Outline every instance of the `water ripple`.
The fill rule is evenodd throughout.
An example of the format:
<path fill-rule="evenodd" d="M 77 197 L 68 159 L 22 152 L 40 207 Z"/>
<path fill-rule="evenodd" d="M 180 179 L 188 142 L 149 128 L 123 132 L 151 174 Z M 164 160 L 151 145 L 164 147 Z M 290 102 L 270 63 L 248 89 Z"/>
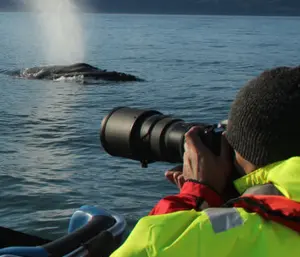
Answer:
<path fill-rule="evenodd" d="M 0 74 L 1 85 L 0 136 L 1 147 L 0 164 L 0 196 L 2 204 L 0 210 L 1 224 L 23 231 L 51 238 L 63 235 L 67 230 L 68 220 L 73 211 L 85 204 L 95 204 L 124 214 L 131 228 L 141 216 L 146 215 L 161 197 L 177 192 L 175 187 L 164 180 L 164 173 L 171 165 L 164 163 L 156 163 L 143 170 L 138 162 L 109 156 L 100 145 L 99 134 L 100 122 L 111 109 L 117 106 L 127 106 L 156 109 L 166 114 L 181 118 L 188 122 L 215 122 L 226 119 L 231 102 L 237 91 L 245 82 L 264 69 L 276 65 L 291 65 L 298 64 L 299 43 L 300 37 L 297 24 L 300 19 L 294 18 L 275 19 L 270 17 L 174 16 L 103 15 L 91 14 L 86 17 L 87 62 L 105 69 L 133 73 L 148 80 L 142 83 L 83 85 L 70 82 L 33 81 L 17 79 Z M 18 68 L 35 66 L 45 62 L 39 52 L 41 48 L 34 30 L 27 30 L 30 20 L 27 14 L 3 14 L 0 19 L 5 26 L 0 27 L 1 36 L 10 40 L 1 40 L 0 45 L 3 53 L 0 57 L 0 72 Z M 291 40 L 280 40 L 287 37 Z"/>

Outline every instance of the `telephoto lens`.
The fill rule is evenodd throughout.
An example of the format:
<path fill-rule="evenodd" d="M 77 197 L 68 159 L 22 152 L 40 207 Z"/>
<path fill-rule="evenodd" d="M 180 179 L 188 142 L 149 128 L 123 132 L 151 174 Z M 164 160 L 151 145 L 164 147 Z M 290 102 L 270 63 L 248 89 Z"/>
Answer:
<path fill-rule="evenodd" d="M 165 115 L 155 110 L 148 110 L 126 107 L 117 107 L 112 110 L 102 121 L 101 125 L 100 138 L 101 143 L 105 151 L 109 154 L 113 156 L 123 157 L 141 162 L 142 166 L 145 167 L 150 163 L 159 161 L 173 163 L 182 163 L 184 151 L 184 137 L 186 132 L 193 126 L 200 126 L 202 129 L 199 135 L 205 145 L 217 155 L 220 154 L 221 137 L 225 128 L 216 124 L 212 125 L 203 123 L 186 123 L 182 120 Z"/>

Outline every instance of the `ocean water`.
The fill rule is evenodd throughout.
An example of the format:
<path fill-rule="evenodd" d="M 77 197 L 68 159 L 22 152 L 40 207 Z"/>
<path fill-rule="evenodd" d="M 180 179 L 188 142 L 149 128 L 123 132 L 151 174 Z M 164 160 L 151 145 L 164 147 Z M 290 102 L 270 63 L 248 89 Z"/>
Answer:
<path fill-rule="evenodd" d="M 156 163 L 143 170 L 138 162 L 109 156 L 100 146 L 99 133 L 101 120 L 113 107 L 124 106 L 155 109 L 189 121 L 217 122 L 227 117 L 230 104 L 239 88 L 248 80 L 265 69 L 277 66 L 299 64 L 300 40 L 299 28 L 300 18 L 289 17 L 185 16 L 96 14 L 84 15 L 85 62 L 104 69 L 128 72 L 144 78 L 147 82 L 113 83 L 103 83 L 99 85 L 88 85 L 72 82 L 62 82 L 23 80 L 0 74 L 0 202 L 0 225 L 50 238 L 57 238 L 66 232 L 70 215 L 82 205 L 89 204 L 101 206 L 124 215 L 131 228 L 141 216 L 146 215 L 160 198 L 178 191 L 164 179 L 164 171 L 173 166 L 166 163 Z M 45 64 L 45 59 L 37 32 L 33 29 L 34 21 L 29 13 L 0 13 L 0 70 L 11 70 Z"/>

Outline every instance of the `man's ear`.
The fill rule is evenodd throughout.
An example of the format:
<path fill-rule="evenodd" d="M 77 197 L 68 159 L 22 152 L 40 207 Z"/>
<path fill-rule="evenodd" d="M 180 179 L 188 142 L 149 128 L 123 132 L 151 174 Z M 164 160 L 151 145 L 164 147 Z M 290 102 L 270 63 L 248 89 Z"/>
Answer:
<path fill-rule="evenodd" d="M 238 172 L 240 172 L 244 173 L 244 175 L 248 174 L 256 170 L 258 167 L 255 166 L 255 165 L 248 161 L 244 158 L 236 151 L 235 152 L 235 164 L 239 170 Z"/>

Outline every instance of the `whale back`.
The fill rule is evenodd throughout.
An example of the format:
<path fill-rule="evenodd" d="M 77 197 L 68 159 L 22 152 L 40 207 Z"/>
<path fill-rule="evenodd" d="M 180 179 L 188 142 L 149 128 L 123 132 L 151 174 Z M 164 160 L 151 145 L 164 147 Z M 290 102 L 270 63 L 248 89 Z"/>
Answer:
<path fill-rule="evenodd" d="M 77 63 L 70 65 L 56 65 L 35 67 L 15 72 L 12 72 L 11 75 L 19 76 L 24 78 L 35 79 L 39 79 L 56 80 L 62 78 L 68 78 L 82 76 L 80 77 L 99 80 L 114 81 L 143 81 L 143 80 L 133 75 L 114 71 L 109 71 L 95 67 L 86 63 Z"/>
<path fill-rule="evenodd" d="M 69 73 L 80 72 L 78 73 L 86 72 L 99 71 L 100 69 L 85 63 L 76 63 L 76 64 L 64 66 L 60 65 L 61 66 L 49 66 L 48 68 L 52 73 L 59 74 Z"/>

